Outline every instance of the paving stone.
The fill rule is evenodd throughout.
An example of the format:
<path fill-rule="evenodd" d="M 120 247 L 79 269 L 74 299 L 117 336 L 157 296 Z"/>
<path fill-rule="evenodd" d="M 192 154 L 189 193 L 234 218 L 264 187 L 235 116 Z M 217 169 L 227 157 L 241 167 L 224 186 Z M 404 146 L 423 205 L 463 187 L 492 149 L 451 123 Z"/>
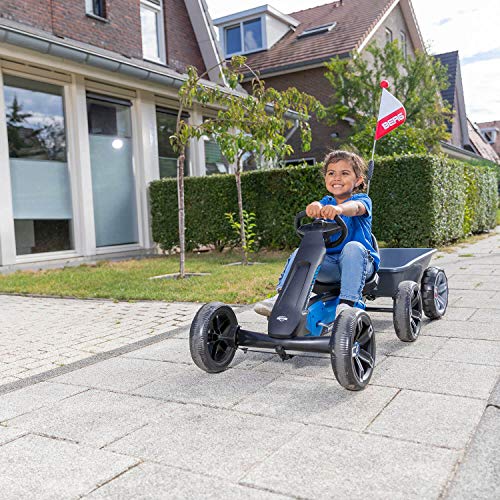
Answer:
<path fill-rule="evenodd" d="M 211 405 L 223 408 L 228 408 L 240 401 L 243 397 L 260 389 L 280 376 L 279 374 L 261 373 L 246 370 L 230 369 L 224 372 L 216 374 L 209 374 L 194 366 L 179 365 L 174 365 L 179 369 L 162 378 L 131 391 L 134 394 L 172 401 L 178 401 Z"/>
<path fill-rule="evenodd" d="M 289 441 L 285 445 L 254 468 L 242 479 L 240 483 L 265 488 L 271 488 L 275 491 L 300 497 L 320 499 L 343 498 L 364 498 L 368 495 L 372 499 L 437 499 L 458 457 L 457 451 L 419 444 L 399 441 L 383 437 L 327 428 L 320 432 L 313 426 L 308 426 L 305 430 Z"/>
<path fill-rule="evenodd" d="M 80 387 L 76 387 L 57 383 L 42 383 L 26 387 L 0 396 L 0 421 L 6 420 L 44 406 L 48 406 L 60 400 L 86 390 Z"/>
<path fill-rule="evenodd" d="M 402 390 L 383 410 L 371 424 L 366 431 L 404 440 L 409 440 L 448 448 L 463 449 L 472 435 L 481 417 L 485 407 L 484 401 L 462 397 Z"/>
<path fill-rule="evenodd" d="M 101 447 L 146 424 L 158 413 L 168 412 L 168 408 L 158 401 L 120 394 L 91 390 L 63 400 L 48 408 L 43 408 L 8 421 L 8 425 L 18 429 L 26 430 L 90 445 L 97 447 Z"/>
<path fill-rule="evenodd" d="M 159 417 L 156 422 L 146 426 L 130 434 L 110 445 L 107 449 L 137 457 L 232 481 L 236 481 L 265 458 L 277 450 L 301 430 L 303 426 L 298 423 L 281 422 L 273 419 L 225 410 L 192 405 L 176 405 L 177 409 L 167 415 Z"/>
<path fill-rule="evenodd" d="M 301 353 L 296 355 L 292 358 L 283 362 L 276 354 L 270 360 L 255 367 L 255 371 L 278 374 L 297 375 L 308 377 L 317 378 L 322 378 L 335 381 L 335 377 L 332 368 L 330 356 L 327 354 L 307 354 Z"/>
<path fill-rule="evenodd" d="M 422 331 L 423 335 L 428 336 L 472 339 L 495 340 L 500 340 L 500 321 L 495 322 L 483 323 L 459 322 L 456 321 L 452 322 L 437 320 L 429 323 Z"/>
<path fill-rule="evenodd" d="M 496 308 L 497 309 L 479 309 L 474 312 L 474 314 L 470 317 L 470 321 L 475 323 L 476 322 L 482 323 L 495 322 L 500 322 L 500 309 Z"/>
<path fill-rule="evenodd" d="M 488 407 L 483 416 L 472 441 L 444 498 L 448 500 L 497 500 L 500 496 L 500 455 L 498 451 L 500 447 L 500 409 L 493 407 Z"/>
<path fill-rule="evenodd" d="M 337 382 L 288 376 L 276 380 L 259 391 L 245 398 L 232 409 L 238 411 L 274 417 L 280 419 L 294 420 L 306 423 L 316 423 L 341 428 L 362 431 L 397 393 L 397 389 L 369 386 L 365 390 L 358 392 L 351 392 L 344 389 Z"/>
<path fill-rule="evenodd" d="M 451 307 L 449 306 L 446 311 L 445 315 L 443 316 L 441 321 L 466 321 L 471 318 L 473 314 L 478 310 L 474 308 L 465 308 Z"/>
<path fill-rule="evenodd" d="M 70 443 L 38 436 L 29 435 L 0 446 L 0 488 L 2 500 L 15 500 L 33 498 L 40 500 L 62 498 L 78 498 L 93 490 L 97 486 L 112 479 L 137 463 L 136 459 L 115 454 L 108 451 L 98 450 Z"/>
<path fill-rule="evenodd" d="M 489 404 L 497 406 L 500 410 L 500 375 L 499 377 L 496 384 L 494 389 L 490 395 Z"/>
<path fill-rule="evenodd" d="M 371 380 L 371 385 L 381 385 L 409 389 L 417 391 L 430 392 L 470 397 L 481 399 L 487 399 L 497 379 L 498 371 L 497 367 L 475 365 L 463 363 L 456 363 L 438 360 L 417 359 L 398 357 L 390 357 L 375 370 Z"/>
<path fill-rule="evenodd" d="M 106 360 L 52 379 L 52 381 L 68 384 L 118 391 L 129 391 L 160 378 L 163 380 L 173 373 L 181 369 L 179 365 L 170 363 L 140 359 L 131 359 L 123 357 L 118 357 Z"/>
<path fill-rule="evenodd" d="M 148 463 L 142 463 L 85 497 L 89 499 L 119 499 L 132 498 L 136 500 L 156 500 L 160 498 L 167 498 L 173 500 L 195 499 L 216 500 L 222 499 L 233 500 L 255 499 L 276 500 L 287 498 L 291 498 L 265 491 L 246 487 L 224 481 L 219 478 L 214 478 L 181 470 L 177 468 Z"/>
<path fill-rule="evenodd" d="M 434 337 L 424 336 L 425 326 L 422 326 L 421 335 L 413 342 L 403 342 L 397 337 L 395 332 L 388 333 L 380 332 L 376 333 L 376 345 L 377 355 L 404 356 L 402 357 L 421 358 L 429 359 L 446 343 L 446 339 Z"/>
<path fill-rule="evenodd" d="M 9 442 L 19 438 L 25 435 L 26 433 L 25 431 L 4 426 L 0 425 L 0 446 L 1 446 Z M 1 479 L 0 482 L 1 484 Z"/>
<path fill-rule="evenodd" d="M 189 341 L 185 339 L 172 338 L 128 353 L 121 356 L 124 358 L 145 359 L 159 361 L 166 361 L 178 363 L 190 364 L 192 363 L 189 346 Z"/>
<path fill-rule="evenodd" d="M 475 340 L 453 339 L 448 339 L 444 345 L 435 354 L 434 359 L 443 359 L 441 360 L 496 366 L 500 367 L 500 331 L 497 341 L 473 339 Z"/>

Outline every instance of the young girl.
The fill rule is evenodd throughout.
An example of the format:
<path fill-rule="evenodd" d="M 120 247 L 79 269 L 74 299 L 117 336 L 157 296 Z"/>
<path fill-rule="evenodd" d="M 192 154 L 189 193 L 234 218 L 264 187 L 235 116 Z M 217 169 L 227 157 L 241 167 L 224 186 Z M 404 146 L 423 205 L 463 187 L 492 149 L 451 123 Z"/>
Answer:
<path fill-rule="evenodd" d="M 366 165 L 360 156 L 350 152 L 340 150 L 329 153 L 324 160 L 323 172 L 326 189 L 330 194 L 319 201 L 312 202 L 306 208 L 307 216 L 314 218 L 333 219 L 337 214 L 345 221 L 349 233 L 341 245 L 328 249 L 317 276 L 319 282 L 330 283 L 341 282 L 341 287 L 337 316 L 344 309 L 354 306 L 365 308 L 362 299 L 362 292 L 366 279 L 371 277 L 377 270 L 380 262 L 380 257 L 373 246 L 371 234 L 372 218 L 372 202 L 368 195 L 362 192 L 366 173 Z M 258 313 L 270 317 L 277 295 L 256 304 L 254 310 Z M 297 250 L 290 257 L 281 276 L 276 291 L 281 290 L 290 269 Z"/>

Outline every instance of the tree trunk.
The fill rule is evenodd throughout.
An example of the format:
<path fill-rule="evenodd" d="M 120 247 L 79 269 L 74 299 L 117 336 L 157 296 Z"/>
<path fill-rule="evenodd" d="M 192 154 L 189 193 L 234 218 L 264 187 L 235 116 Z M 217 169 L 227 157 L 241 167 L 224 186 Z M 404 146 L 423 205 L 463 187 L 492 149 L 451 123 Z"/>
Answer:
<path fill-rule="evenodd" d="M 241 178 L 242 164 L 241 164 L 242 159 L 238 160 L 237 169 L 235 175 L 237 190 L 238 207 L 239 211 L 240 229 L 240 235 L 242 247 L 242 262 L 244 265 L 248 264 L 248 260 L 246 238 L 246 234 L 244 222 L 242 193 Z"/>
<path fill-rule="evenodd" d="M 179 235 L 180 247 L 180 266 L 179 277 L 180 279 L 185 278 L 185 232 L 184 187 L 184 171 L 185 151 L 183 147 L 177 161 L 177 168 L 178 214 Z"/>

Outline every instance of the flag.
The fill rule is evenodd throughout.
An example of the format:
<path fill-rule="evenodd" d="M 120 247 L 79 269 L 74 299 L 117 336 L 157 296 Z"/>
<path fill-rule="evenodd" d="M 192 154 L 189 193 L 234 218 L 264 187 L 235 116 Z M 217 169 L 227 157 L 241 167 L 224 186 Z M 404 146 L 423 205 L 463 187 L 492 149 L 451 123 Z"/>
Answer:
<path fill-rule="evenodd" d="M 382 90 L 382 94 L 375 135 L 375 140 L 379 139 L 404 123 L 406 119 L 406 111 L 402 103 L 386 90 L 385 86 L 386 82 L 381 82 Z"/>

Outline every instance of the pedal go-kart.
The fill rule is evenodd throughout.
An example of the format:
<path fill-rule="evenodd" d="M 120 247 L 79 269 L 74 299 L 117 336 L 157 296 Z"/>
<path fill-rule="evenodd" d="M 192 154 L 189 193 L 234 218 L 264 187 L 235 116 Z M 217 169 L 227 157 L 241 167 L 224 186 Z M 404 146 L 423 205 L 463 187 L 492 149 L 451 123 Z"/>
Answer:
<path fill-rule="evenodd" d="M 300 212 L 295 219 L 296 231 L 302 239 L 292 266 L 270 316 L 267 334 L 241 329 L 231 307 L 219 302 L 204 304 L 195 316 L 190 329 L 190 348 L 192 359 L 197 366 L 208 373 L 217 373 L 227 369 L 238 348 L 272 349 L 284 361 L 291 358 L 290 351 L 322 353 L 329 353 L 336 380 L 346 389 L 356 391 L 364 389 L 372 376 L 376 353 L 374 328 L 367 311 L 392 312 L 396 334 L 401 341 L 412 342 L 418 338 L 422 326 L 423 312 L 430 319 L 440 319 L 445 313 L 448 300 L 448 287 L 446 275 L 442 269 L 428 266 L 435 249 L 425 248 L 380 248 L 381 265 L 377 273 L 367 279 L 363 292 L 364 299 L 370 301 L 380 297 L 393 297 L 393 307 L 348 308 L 336 317 L 336 309 L 339 302 L 340 283 L 328 284 L 316 281 L 317 270 L 328 248 L 340 245 L 347 235 L 347 227 L 339 216 L 333 221 L 317 220 L 301 225 L 306 212 Z M 373 236 L 374 245 L 379 248 Z"/>

